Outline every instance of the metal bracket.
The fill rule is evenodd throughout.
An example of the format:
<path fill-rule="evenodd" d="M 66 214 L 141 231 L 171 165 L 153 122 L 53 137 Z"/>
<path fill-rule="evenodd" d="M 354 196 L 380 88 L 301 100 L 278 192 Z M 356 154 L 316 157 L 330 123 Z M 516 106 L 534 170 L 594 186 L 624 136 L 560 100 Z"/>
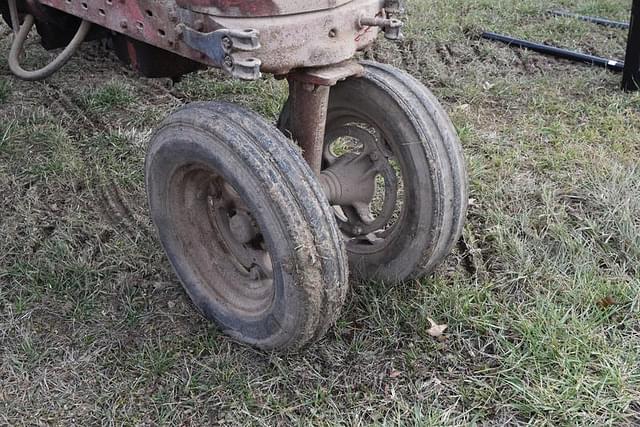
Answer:
<path fill-rule="evenodd" d="M 381 28 L 384 32 L 386 38 L 390 40 L 402 40 L 404 37 L 401 31 L 403 26 L 403 22 L 398 19 L 392 18 L 390 19 L 377 17 L 373 18 L 365 17 L 360 17 L 359 24 L 361 28 L 366 26 L 373 27 L 377 27 Z"/>
<path fill-rule="evenodd" d="M 286 76 L 289 80 L 295 80 L 304 83 L 320 86 L 334 86 L 340 81 L 344 80 L 350 77 L 361 77 L 365 72 L 364 67 L 354 60 L 349 60 L 342 63 L 324 67 L 309 68 L 293 71 Z M 284 76 L 275 76 L 277 77 L 283 78 Z"/>
<path fill-rule="evenodd" d="M 206 55 L 214 65 L 222 69 L 234 77 L 244 80 L 258 80 L 261 76 L 260 70 L 261 62 L 258 58 L 239 59 L 232 54 L 236 52 L 245 52 L 254 51 L 260 48 L 259 35 L 256 29 L 239 30 L 223 29 L 207 33 L 203 33 L 192 29 L 181 23 L 177 28 L 177 32 L 185 43 L 190 47 Z"/>

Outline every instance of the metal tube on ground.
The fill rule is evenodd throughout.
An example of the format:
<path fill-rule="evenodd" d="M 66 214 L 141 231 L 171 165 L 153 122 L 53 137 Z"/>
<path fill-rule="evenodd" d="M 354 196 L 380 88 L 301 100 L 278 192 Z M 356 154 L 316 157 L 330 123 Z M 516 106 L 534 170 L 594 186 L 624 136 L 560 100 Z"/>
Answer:
<path fill-rule="evenodd" d="M 627 29 L 629 28 L 629 24 L 624 22 L 615 21 L 604 18 L 588 16 L 573 13 L 564 11 L 556 10 L 548 10 L 547 13 L 554 16 L 563 17 L 569 17 L 603 26 L 610 27 L 610 28 Z"/>
<path fill-rule="evenodd" d="M 637 91 L 640 87 L 640 0 L 633 0 L 630 25 L 623 75 L 622 86 L 623 90 L 628 91 Z"/>
<path fill-rule="evenodd" d="M 483 32 L 481 36 L 486 39 L 494 41 L 498 41 L 513 46 L 526 49 L 560 58 L 602 67 L 618 72 L 623 71 L 624 66 L 624 62 L 616 60 L 604 58 L 560 48 L 511 37 L 490 32 Z M 634 0 L 634 2 L 640 2 L 640 0 Z"/>

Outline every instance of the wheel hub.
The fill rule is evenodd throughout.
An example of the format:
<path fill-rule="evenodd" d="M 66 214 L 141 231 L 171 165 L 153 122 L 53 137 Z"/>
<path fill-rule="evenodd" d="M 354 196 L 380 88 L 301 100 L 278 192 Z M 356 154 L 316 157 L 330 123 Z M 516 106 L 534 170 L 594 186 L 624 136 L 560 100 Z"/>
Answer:
<path fill-rule="evenodd" d="M 255 226 L 252 219 L 248 213 L 243 211 L 238 211 L 230 218 L 229 223 L 230 230 L 233 236 L 239 243 L 244 244 L 248 243 L 254 239 L 259 235 L 259 231 Z"/>
<path fill-rule="evenodd" d="M 255 220 L 238 194 L 230 185 L 215 178 L 209 186 L 210 223 L 219 231 L 219 237 L 231 255 L 238 271 L 244 276 L 253 281 L 272 280 L 273 270 L 270 256 L 266 249 L 264 239 Z M 247 286 L 251 287 L 250 281 Z"/>
<path fill-rule="evenodd" d="M 339 127 L 328 133 L 324 147 L 323 160 L 326 167 L 321 173 L 320 180 L 331 205 L 333 205 L 342 230 L 349 238 L 364 239 L 372 243 L 381 240 L 381 235 L 389 226 L 397 209 L 399 184 L 397 173 L 392 164 L 393 154 L 386 144 L 380 131 L 371 126 L 365 126 L 360 123 L 350 123 Z"/>

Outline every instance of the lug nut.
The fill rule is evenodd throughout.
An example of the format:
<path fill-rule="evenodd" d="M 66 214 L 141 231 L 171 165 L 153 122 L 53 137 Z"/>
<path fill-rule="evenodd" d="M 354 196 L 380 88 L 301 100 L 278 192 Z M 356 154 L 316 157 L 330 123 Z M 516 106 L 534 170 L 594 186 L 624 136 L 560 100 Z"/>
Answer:
<path fill-rule="evenodd" d="M 225 50 L 229 50 L 233 47 L 233 43 L 231 39 L 228 37 L 226 36 L 222 38 L 222 44 Z"/>

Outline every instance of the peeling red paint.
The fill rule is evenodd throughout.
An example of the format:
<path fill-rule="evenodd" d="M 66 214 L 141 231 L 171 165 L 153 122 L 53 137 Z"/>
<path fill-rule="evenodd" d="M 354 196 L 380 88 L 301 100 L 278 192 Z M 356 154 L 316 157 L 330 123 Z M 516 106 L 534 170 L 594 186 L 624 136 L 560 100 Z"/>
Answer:
<path fill-rule="evenodd" d="M 243 30 L 248 25 L 260 32 L 261 49 L 256 52 L 236 52 L 238 59 L 257 58 L 262 62 L 261 72 L 286 75 L 291 69 L 324 66 L 345 61 L 374 41 L 378 32 L 378 28 L 360 29 L 357 22 L 358 16 L 376 16 L 380 12 L 385 0 L 321 0 L 311 1 L 259 0 L 255 1 L 241 0 L 106 0 L 84 1 L 58 0 L 20 0 L 34 1 L 88 21 L 122 35 L 204 65 L 217 66 L 213 60 L 184 42 L 181 37 L 179 23 L 202 32 L 209 32 L 224 28 Z M 137 55 L 133 55 L 130 46 L 123 42 L 120 56 L 140 65 L 146 64 L 149 56 L 153 58 L 157 53 L 152 50 L 139 49 L 134 45 Z M 194 64 L 184 63 L 184 70 L 195 69 Z M 163 56 L 162 61 L 173 62 L 175 58 Z"/>

